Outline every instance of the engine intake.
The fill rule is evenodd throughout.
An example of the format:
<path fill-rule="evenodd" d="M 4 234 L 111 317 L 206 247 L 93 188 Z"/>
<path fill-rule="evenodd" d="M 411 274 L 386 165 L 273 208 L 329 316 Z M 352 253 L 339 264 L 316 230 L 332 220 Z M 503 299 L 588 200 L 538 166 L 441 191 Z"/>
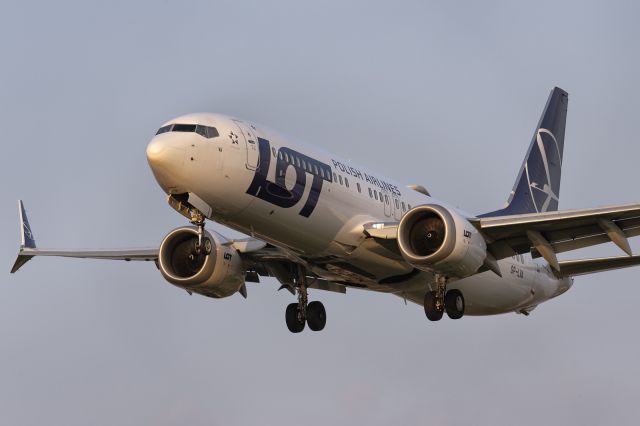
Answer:
<path fill-rule="evenodd" d="M 196 227 L 182 227 L 173 230 L 164 238 L 160 246 L 158 266 L 164 278 L 170 283 L 182 288 L 207 296 L 217 298 L 227 297 L 237 292 L 244 283 L 245 270 L 243 271 L 240 256 L 224 237 L 216 233 L 212 233 L 205 230 L 204 241 L 208 240 L 211 244 L 211 252 L 207 255 L 203 251 L 197 252 L 196 247 L 198 239 L 198 233 Z"/>
<path fill-rule="evenodd" d="M 406 261 L 417 269 L 462 278 L 476 273 L 483 263 L 486 257 L 486 244 L 483 238 L 464 216 L 443 206 L 433 204 L 415 207 L 404 215 L 399 225 L 397 238 L 400 251 Z"/>

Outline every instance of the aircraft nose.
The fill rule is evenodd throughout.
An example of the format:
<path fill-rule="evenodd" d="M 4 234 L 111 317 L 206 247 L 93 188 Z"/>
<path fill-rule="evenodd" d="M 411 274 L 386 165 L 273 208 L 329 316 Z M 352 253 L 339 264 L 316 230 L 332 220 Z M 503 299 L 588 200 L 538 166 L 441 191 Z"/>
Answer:
<path fill-rule="evenodd" d="M 184 158 L 186 151 L 182 146 L 169 135 L 162 135 L 151 140 L 147 147 L 146 152 L 147 159 L 150 166 L 156 179 L 162 188 L 168 193 L 178 193 L 183 192 L 180 188 L 180 182 L 184 165 Z"/>

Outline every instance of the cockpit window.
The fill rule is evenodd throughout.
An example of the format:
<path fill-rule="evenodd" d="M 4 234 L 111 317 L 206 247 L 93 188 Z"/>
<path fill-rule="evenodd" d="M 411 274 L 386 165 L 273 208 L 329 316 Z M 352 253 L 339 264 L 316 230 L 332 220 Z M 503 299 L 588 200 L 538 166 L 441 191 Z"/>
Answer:
<path fill-rule="evenodd" d="M 196 125 L 192 124 L 174 124 L 172 131 L 173 132 L 195 132 L 196 128 Z"/>
<path fill-rule="evenodd" d="M 197 133 L 206 138 L 213 138 L 219 136 L 219 134 L 216 128 L 207 126 L 199 125 L 197 125 L 196 129 L 196 133 Z"/>
<path fill-rule="evenodd" d="M 167 125 L 162 127 L 157 131 L 156 135 L 157 135 L 168 132 L 172 129 L 170 128 L 174 125 Z"/>
<path fill-rule="evenodd" d="M 157 131 L 156 135 L 168 132 L 193 132 L 197 133 L 202 136 L 209 139 L 220 136 L 216 128 L 208 126 L 191 124 L 171 124 L 162 127 Z"/>

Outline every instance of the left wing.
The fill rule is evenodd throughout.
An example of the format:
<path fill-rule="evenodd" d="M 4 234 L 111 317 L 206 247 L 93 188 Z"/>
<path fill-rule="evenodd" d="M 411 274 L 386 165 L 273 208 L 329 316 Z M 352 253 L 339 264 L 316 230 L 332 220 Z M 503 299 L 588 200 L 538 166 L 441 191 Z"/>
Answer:
<path fill-rule="evenodd" d="M 578 265 L 558 261 L 556 254 L 609 242 L 613 242 L 627 254 L 633 255 L 627 238 L 640 235 L 640 203 L 589 209 L 477 218 L 468 219 L 483 235 L 487 243 L 488 251 L 498 260 L 518 254 L 531 253 L 534 258 L 543 257 L 557 271 L 563 271 Z M 397 222 L 364 224 L 364 234 L 395 253 L 399 253 L 397 242 Z M 633 261 L 608 261 L 598 265 L 624 264 L 630 266 Z"/>
<path fill-rule="evenodd" d="M 640 203 L 589 209 L 492 217 L 474 218 L 469 220 L 485 237 L 489 250 L 497 260 L 514 255 L 526 253 L 531 251 L 534 257 L 544 257 L 557 271 L 561 270 L 556 254 L 612 241 L 626 253 L 631 256 L 631 249 L 627 239 L 629 237 L 640 235 Z"/>

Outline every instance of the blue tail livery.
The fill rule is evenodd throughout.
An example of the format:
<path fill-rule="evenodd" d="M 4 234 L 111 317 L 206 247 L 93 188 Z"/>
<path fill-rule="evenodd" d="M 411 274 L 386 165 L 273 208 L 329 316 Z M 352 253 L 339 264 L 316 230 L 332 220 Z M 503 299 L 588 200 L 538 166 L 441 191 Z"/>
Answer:
<path fill-rule="evenodd" d="M 534 134 L 526 156 L 507 203 L 506 207 L 500 210 L 485 214 L 479 217 L 503 216 L 520 214 L 549 212 L 558 210 L 564 142 L 568 100 L 568 93 L 556 86 L 551 92 L 540 120 Z"/>

